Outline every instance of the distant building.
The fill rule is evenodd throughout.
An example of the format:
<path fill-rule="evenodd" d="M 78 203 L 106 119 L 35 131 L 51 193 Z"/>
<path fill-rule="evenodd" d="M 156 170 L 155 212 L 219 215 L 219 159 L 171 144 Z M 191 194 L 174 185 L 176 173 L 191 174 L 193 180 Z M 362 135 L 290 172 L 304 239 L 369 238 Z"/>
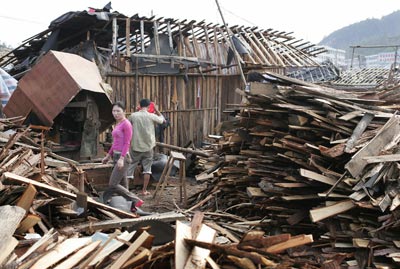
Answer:
<path fill-rule="evenodd" d="M 395 52 L 395 51 L 391 52 L 382 52 L 377 54 L 366 56 L 365 55 L 366 61 L 366 67 L 375 67 L 386 68 L 390 68 L 392 64 L 396 62 L 397 64 L 399 61 L 399 53 L 400 51 Z"/>
<path fill-rule="evenodd" d="M 324 46 L 319 46 L 326 50 L 326 52 L 320 54 L 316 57 L 316 61 L 319 63 L 323 63 L 324 62 L 329 61 L 335 65 L 336 66 L 341 68 L 346 66 L 345 54 L 346 54 L 345 50 L 337 49 L 328 46 L 322 45 Z"/>

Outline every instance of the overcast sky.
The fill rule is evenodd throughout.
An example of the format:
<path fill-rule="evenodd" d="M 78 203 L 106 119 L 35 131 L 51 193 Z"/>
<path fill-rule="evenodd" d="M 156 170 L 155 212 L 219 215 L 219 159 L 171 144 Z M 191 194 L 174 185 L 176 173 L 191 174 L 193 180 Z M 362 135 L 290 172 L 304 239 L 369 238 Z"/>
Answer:
<path fill-rule="evenodd" d="M 257 26 L 262 29 L 270 28 L 281 31 L 290 32 L 297 38 L 317 43 L 332 32 L 348 25 L 370 18 L 380 18 L 400 9 L 400 0 L 337 0 L 333 1 L 309 0 L 219 0 L 225 20 L 230 25 Z M 102 1 L 86 0 L 58 0 L 54 1 L 35 0 L 8 0 L 1 3 L 0 14 L 0 41 L 15 47 L 19 45 L 26 39 L 46 29 L 52 20 L 69 11 L 83 11 L 90 7 L 102 8 L 109 0 Z M 112 9 L 130 17 L 137 13 L 141 16 L 157 15 L 157 17 L 185 19 L 210 22 L 223 24 L 215 0 L 146 0 L 142 1 L 122 0 L 112 0 Z"/>

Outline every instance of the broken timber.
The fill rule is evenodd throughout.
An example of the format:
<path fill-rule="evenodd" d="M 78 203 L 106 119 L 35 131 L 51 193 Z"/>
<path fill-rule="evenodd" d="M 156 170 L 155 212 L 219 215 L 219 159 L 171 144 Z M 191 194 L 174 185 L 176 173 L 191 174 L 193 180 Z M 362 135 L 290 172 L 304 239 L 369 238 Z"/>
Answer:
<path fill-rule="evenodd" d="M 72 199 L 76 200 L 77 196 L 78 195 L 56 188 L 52 187 L 46 184 L 42 183 L 23 177 L 14 174 L 9 172 L 7 172 L 3 174 L 5 178 L 16 181 L 22 183 L 31 184 L 36 187 L 39 188 L 55 193 L 61 196 L 65 196 Z M 106 205 L 96 201 L 92 198 L 88 197 L 88 205 L 101 208 L 112 212 L 118 215 L 122 216 L 126 218 L 135 218 L 136 216 L 130 213 Z"/>

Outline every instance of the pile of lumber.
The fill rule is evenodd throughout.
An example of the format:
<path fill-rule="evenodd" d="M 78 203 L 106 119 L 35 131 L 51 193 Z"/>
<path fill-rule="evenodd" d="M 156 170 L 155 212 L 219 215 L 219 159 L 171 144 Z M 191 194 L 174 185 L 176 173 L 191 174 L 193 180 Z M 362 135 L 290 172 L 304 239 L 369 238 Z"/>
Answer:
<path fill-rule="evenodd" d="M 46 145 L 48 144 L 40 133 L 35 132 L 30 127 L 15 125 L 11 119 L 0 119 L 0 219 L 2 224 L 0 228 L 0 268 L 72 268 L 82 261 L 91 267 L 102 262 L 110 253 L 128 244 L 130 247 L 129 239 L 137 248 L 128 248 L 131 254 L 144 244 L 151 249 L 151 242 L 146 243 L 151 236 L 145 231 L 141 233 L 129 232 L 118 232 L 147 219 L 120 209 L 109 206 L 98 201 L 98 197 L 90 195 L 96 192 L 86 179 L 83 167 L 91 167 L 87 164 L 81 164 L 53 153 Z M 172 212 L 161 214 L 154 214 L 150 216 L 152 220 L 167 222 L 185 219 L 183 214 Z M 117 258 L 113 268 L 118 268 L 127 261 L 121 262 L 121 258 Z M 76 178 L 78 184 L 70 184 L 71 178 Z M 117 240 L 124 240 L 129 243 L 123 243 Z M 93 255 L 86 259 L 89 252 Z M 153 251 L 152 258 L 157 257 Z M 124 250 L 116 255 L 123 254 Z"/>
<path fill-rule="evenodd" d="M 311 234 L 295 235 L 285 234 L 269 236 L 260 231 L 246 233 L 241 239 L 213 221 L 203 221 L 203 216 L 200 212 L 192 215 L 193 209 L 182 212 L 170 212 L 137 218 L 132 214 L 98 202 L 96 198 L 83 191 L 88 189 L 83 165 L 55 154 L 48 148 L 40 133 L 33 132 L 29 127 L 16 126 L 9 122 L 0 120 L 3 124 L 0 157 L 1 178 L 0 183 L 0 217 L 2 225 L 0 229 L 0 268 L 8 269 L 16 268 L 152 268 L 254 268 L 261 266 L 265 268 L 305 268 L 318 268 L 318 262 L 284 255 L 285 250 L 308 245 L 314 241 Z M 167 223 L 176 222 L 175 241 L 155 246 L 156 234 L 150 225 L 158 226 L 157 221 Z M 78 187 L 69 183 L 72 176 L 84 181 Z M 246 227 L 248 219 L 240 219 L 243 223 L 237 223 L 237 227 Z M 207 154 L 199 154 L 207 158 Z M 81 185 L 87 188 L 80 189 Z"/>
<path fill-rule="evenodd" d="M 213 143 L 222 165 L 201 175 L 208 180 L 208 188 L 188 199 L 193 208 L 212 213 L 210 218 L 237 237 L 253 227 L 265 231 L 270 235 L 288 233 L 293 235 L 312 234 L 315 242 L 298 255 L 309 258 L 319 254 L 324 256 L 320 263 L 336 258 L 337 267 L 324 268 L 398 268 L 400 260 L 399 204 L 400 194 L 399 181 L 400 117 L 395 113 L 400 104 L 397 92 L 400 84 L 389 85 L 376 91 L 362 92 L 343 91 L 307 83 L 270 73 L 269 80 L 262 83 L 252 82 L 249 91 L 236 90 L 245 97 L 232 129 L 225 129 L 222 134 L 225 138 Z"/>

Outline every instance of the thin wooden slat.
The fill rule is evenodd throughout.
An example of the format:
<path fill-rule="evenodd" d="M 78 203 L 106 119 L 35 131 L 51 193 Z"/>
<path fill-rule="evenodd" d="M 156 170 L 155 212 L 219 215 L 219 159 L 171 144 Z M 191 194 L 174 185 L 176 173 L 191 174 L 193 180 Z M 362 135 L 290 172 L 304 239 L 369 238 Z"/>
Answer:
<path fill-rule="evenodd" d="M 67 259 L 55 267 L 54 269 L 70 269 L 74 267 L 76 265 L 83 259 L 93 251 L 100 245 L 101 241 L 96 241 L 91 243 L 77 252 Z"/>
<path fill-rule="evenodd" d="M 75 251 L 83 247 L 89 243 L 92 240 L 88 237 L 89 238 L 73 238 L 67 239 L 63 242 L 59 244 L 49 251 L 41 258 L 35 262 L 31 269 L 45 269 L 50 267 L 69 255 Z"/>
<path fill-rule="evenodd" d="M 340 202 L 339 202 L 329 206 L 324 207 L 311 210 L 310 211 L 310 215 L 311 219 L 313 222 L 317 222 L 327 218 L 347 211 L 355 207 L 356 205 L 350 200 L 345 200 Z"/>
<path fill-rule="evenodd" d="M 118 269 L 122 267 L 139 247 L 145 242 L 150 235 L 145 231 L 143 231 L 141 235 L 136 239 L 120 257 L 114 262 L 110 268 L 111 269 Z"/>

